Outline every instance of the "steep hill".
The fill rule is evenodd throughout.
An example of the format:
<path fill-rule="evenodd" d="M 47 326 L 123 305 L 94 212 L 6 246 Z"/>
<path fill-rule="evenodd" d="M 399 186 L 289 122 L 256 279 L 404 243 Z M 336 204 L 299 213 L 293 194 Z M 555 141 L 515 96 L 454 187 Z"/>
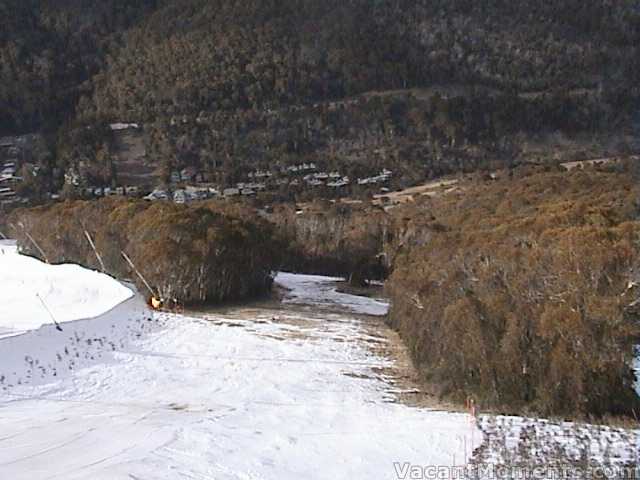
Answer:
<path fill-rule="evenodd" d="M 93 1 L 11 0 L 0 6 L 6 28 L 0 35 L 0 133 L 44 130 L 57 135 L 53 189 L 62 188 L 63 172 L 88 165 L 106 165 L 99 184 L 119 183 L 109 135 L 101 134 L 88 143 L 82 140 L 88 126 L 99 132 L 110 121 L 134 121 L 143 124 L 148 158 L 163 168 L 166 181 L 171 171 L 191 165 L 224 185 L 238 181 L 251 169 L 313 160 L 324 168 L 340 168 L 353 176 L 373 172 L 381 166 L 394 167 L 407 182 L 438 174 L 525 161 L 551 160 L 560 144 L 567 156 L 582 157 L 639 149 L 640 12 L 635 1 L 590 0 L 558 2 L 438 0 L 363 0 L 318 2 L 310 0 L 149 0 L 132 4 L 121 0 Z M 545 148 L 553 138 L 554 149 Z"/>

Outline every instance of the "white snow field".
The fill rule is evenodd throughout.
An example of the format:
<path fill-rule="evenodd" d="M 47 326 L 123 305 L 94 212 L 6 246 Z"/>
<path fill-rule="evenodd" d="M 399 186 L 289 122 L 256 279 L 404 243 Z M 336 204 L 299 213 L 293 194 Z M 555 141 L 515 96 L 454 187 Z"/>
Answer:
<path fill-rule="evenodd" d="M 58 323 L 87 318 L 94 317 L 107 311 L 133 296 L 133 292 L 109 276 L 74 265 L 48 265 L 36 259 L 18 254 L 15 247 L 0 247 L 0 337 L 15 335 L 38 328 L 43 325 L 53 323 L 52 315 Z"/>
<path fill-rule="evenodd" d="M 276 278 L 276 282 L 288 290 L 288 295 L 283 299 L 284 303 L 307 305 L 311 307 L 319 307 L 338 308 L 356 313 L 380 316 L 386 315 L 389 305 L 386 301 L 368 298 L 360 296 L 336 292 L 336 282 L 342 280 L 337 278 L 313 275 L 300 275 L 280 272 Z"/>
<path fill-rule="evenodd" d="M 378 370 L 392 361 L 371 352 L 367 342 L 372 341 L 360 316 L 351 312 L 384 313 L 383 303 L 336 293 L 331 278 L 279 275 L 278 280 L 286 289 L 287 309 L 247 308 L 190 317 L 149 313 L 137 296 L 94 318 L 65 323 L 61 333 L 50 325 L 20 335 L 0 339 L 0 480 L 81 479 L 104 480 L 223 479 L 398 479 L 407 461 L 416 465 L 463 465 L 482 439 L 468 415 L 413 408 L 394 402 L 393 384 Z M 11 285 L 12 295 L 3 294 L 13 307 L 2 306 L 4 314 L 21 315 L 23 327 L 46 322 L 32 296 L 21 293 L 27 284 L 62 297 L 56 313 L 90 303 L 96 292 L 84 282 L 89 299 L 62 289 L 54 267 L 38 265 L 38 276 L 25 269 L 25 281 L 16 269 L 0 268 L 0 286 Z M 318 306 L 312 312 L 297 304 L 308 302 Z M 118 292 L 120 287 L 114 282 L 103 287 Z M 78 278 L 86 273 L 77 269 Z"/>

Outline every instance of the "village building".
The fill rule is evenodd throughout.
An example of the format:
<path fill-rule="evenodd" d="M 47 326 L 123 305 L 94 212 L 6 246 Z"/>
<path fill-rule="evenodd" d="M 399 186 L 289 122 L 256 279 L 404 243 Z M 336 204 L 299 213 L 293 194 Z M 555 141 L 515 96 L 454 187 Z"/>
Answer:
<path fill-rule="evenodd" d="M 208 188 L 197 187 L 193 186 L 186 186 L 185 189 L 187 196 L 192 200 L 205 200 L 210 197 L 210 193 Z"/>
<path fill-rule="evenodd" d="M 180 180 L 184 182 L 190 181 L 193 180 L 197 173 L 194 167 L 188 167 L 180 171 Z"/>
<path fill-rule="evenodd" d="M 10 187 L 6 187 L 2 186 L 1 188 L 0 186 L 0 203 L 10 203 L 14 201 L 17 199 L 15 191 Z"/>
<path fill-rule="evenodd" d="M 339 188 L 347 186 L 350 184 L 349 178 L 348 177 L 344 177 L 339 180 L 330 182 L 327 183 L 327 186 L 333 188 Z"/>
<path fill-rule="evenodd" d="M 228 188 L 223 190 L 223 196 L 226 197 L 231 197 L 240 195 L 240 189 L 238 188 Z"/>
<path fill-rule="evenodd" d="M 188 195 L 186 191 L 182 189 L 178 189 L 180 190 L 176 190 L 173 194 L 173 199 L 174 203 L 179 204 L 185 204 L 188 200 L 189 199 Z"/>
<path fill-rule="evenodd" d="M 112 123 L 114 124 L 110 124 L 110 129 L 113 131 L 121 131 L 133 129 L 140 129 L 139 124 L 135 123 Z"/>
<path fill-rule="evenodd" d="M 165 190 L 157 188 L 156 188 L 148 195 L 143 198 L 146 200 L 152 201 L 161 200 L 168 200 L 169 198 L 169 193 Z"/>

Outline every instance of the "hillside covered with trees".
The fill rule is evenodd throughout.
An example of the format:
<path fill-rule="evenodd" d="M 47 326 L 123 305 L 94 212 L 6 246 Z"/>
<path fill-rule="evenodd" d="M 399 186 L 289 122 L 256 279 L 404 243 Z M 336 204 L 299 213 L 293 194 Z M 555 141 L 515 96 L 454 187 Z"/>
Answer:
<path fill-rule="evenodd" d="M 148 174 L 159 196 L 148 199 L 177 201 L 171 190 L 202 189 L 219 193 L 259 174 L 271 179 L 274 188 L 247 202 L 211 201 L 190 205 L 109 198 L 96 202 L 73 201 L 16 211 L 7 220 L 0 197 L 0 228 L 39 256 L 27 231 L 54 260 L 99 267 L 83 231 L 93 234 L 108 272 L 120 277 L 132 275 L 120 255 L 125 250 L 162 294 L 193 303 L 243 298 L 267 291 L 275 268 L 348 275 L 354 284 L 384 277 L 393 305 L 388 322 L 401 334 L 423 376 L 445 396 L 461 400 L 471 394 L 485 405 L 520 413 L 527 410 L 571 416 L 639 411 L 630 361 L 640 340 L 638 298 L 640 196 L 637 154 L 640 150 L 640 9 L 636 0 L 568 0 L 560 2 L 517 0 L 101 0 L 7 0 L 0 3 L 0 167 L 11 173 L 0 175 L 0 195 L 11 195 L 11 209 L 25 199 L 78 198 L 81 191 L 128 192 L 123 179 Z M 415 194 L 405 206 L 389 199 L 400 190 L 449 173 L 453 186 Z M 598 166 L 564 171 L 560 162 L 619 156 Z M 373 175 L 383 176 L 386 183 L 359 183 Z M 332 177 L 350 187 L 329 191 Z M 307 188 L 310 171 L 325 177 Z"/>
<path fill-rule="evenodd" d="M 574 0 L 561 3 L 493 0 L 472 1 L 356 0 L 349 1 L 273 0 L 166 0 L 85 2 L 76 0 L 8 0 L 0 5 L 4 28 L 0 37 L 0 134 L 46 131 L 54 152 L 48 190 L 62 189 L 65 172 L 101 170 L 100 175 L 87 175 L 85 182 L 103 185 L 118 184 L 113 138 L 105 127 L 112 122 L 137 122 L 143 126 L 147 162 L 157 168 L 158 178 L 166 182 L 172 170 L 193 166 L 225 186 L 241 180 L 249 170 L 313 161 L 325 169 L 339 168 L 352 177 L 374 172 L 382 166 L 394 169 L 408 183 L 430 176 L 528 161 L 546 161 L 554 157 L 544 146 L 559 137 L 569 156 L 620 154 L 637 149 L 640 129 L 639 74 L 640 14 L 634 1 Z"/>

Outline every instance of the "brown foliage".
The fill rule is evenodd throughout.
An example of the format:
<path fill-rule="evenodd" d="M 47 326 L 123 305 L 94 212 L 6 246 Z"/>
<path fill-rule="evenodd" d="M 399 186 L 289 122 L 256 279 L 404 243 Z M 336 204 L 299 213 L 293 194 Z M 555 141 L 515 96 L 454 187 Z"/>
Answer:
<path fill-rule="evenodd" d="M 628 288 L 631 277 L 640 267 L 639 185 L 626 173 L 591 171 L 565 173 L 536 171 L 509 176 L 504 173 L 501 180 L 490 182 L 465 181 L 463 195 L 444 196 L 420 207 L 408 207 L 404 215 L 434 214 L 444 228 L 431 229 L 428 244 L 414 245 L 399 255 L 388 286 L 394 303 L 389 322 L 400 331 L 426 375 L 443 386 L 444 392 L 461 399 L 470 394 L 483 398 L 484 402 L 517 410 L 525 406 L 544 413 L 579 414 L 629 413 L 639 402 L 633 390 L 634 376 L 630 366 L 634 344 L 640 336 L 640 319 L 628 312 L 627 307 L 640 293 Z"/>
<path fill-rule="evenodd" d="M 271 274 L 278 264 L 278 250 L 271 227 L 264 222 L 244 220 L 236 213 L 226 213 L 214 205 L 191 207 L 166 203 L 107 199 L 95 202 L 70 202 L 15 212 L 11 220 L 21 244 L 32 254 L 38 254 L 24 233 L 29 232 L 53 262 L 75 262 L 94 268 L 99 268 L 99 264 L 84 234 L 85 229 L 91 234 L 104 261 L 107 271 L 117 277 L 136 278 L 122 258 L 121 251 L 125 251 L 157 292 L 167 298 L 177 297 L 182 302 L 214 302 L 248 297 L 267 291 L 271 284 Z M 145 287 L 138 280 L 139 287 L 146 293 Z"/>
<path fill-rule="evenodd" d="M 383 251 L 384 233 L 388 227 L 389 218 L 384 212 L 359 205 L 338 204 L 334 205 L 319 202 L 305 206 L 305 210 L 298 214 L 295 208 L 288 206 L 278 206 L 269 219 L 277 225 L 280 233 L 288 241 L 288 247 L 285 267 L 291 270 L 330 275 L 343 275 L 349 278 L 353 284 L 363 284 L 366 280 L 382 278 L 385 274 L 385 269 L 380 255 Z"/>

